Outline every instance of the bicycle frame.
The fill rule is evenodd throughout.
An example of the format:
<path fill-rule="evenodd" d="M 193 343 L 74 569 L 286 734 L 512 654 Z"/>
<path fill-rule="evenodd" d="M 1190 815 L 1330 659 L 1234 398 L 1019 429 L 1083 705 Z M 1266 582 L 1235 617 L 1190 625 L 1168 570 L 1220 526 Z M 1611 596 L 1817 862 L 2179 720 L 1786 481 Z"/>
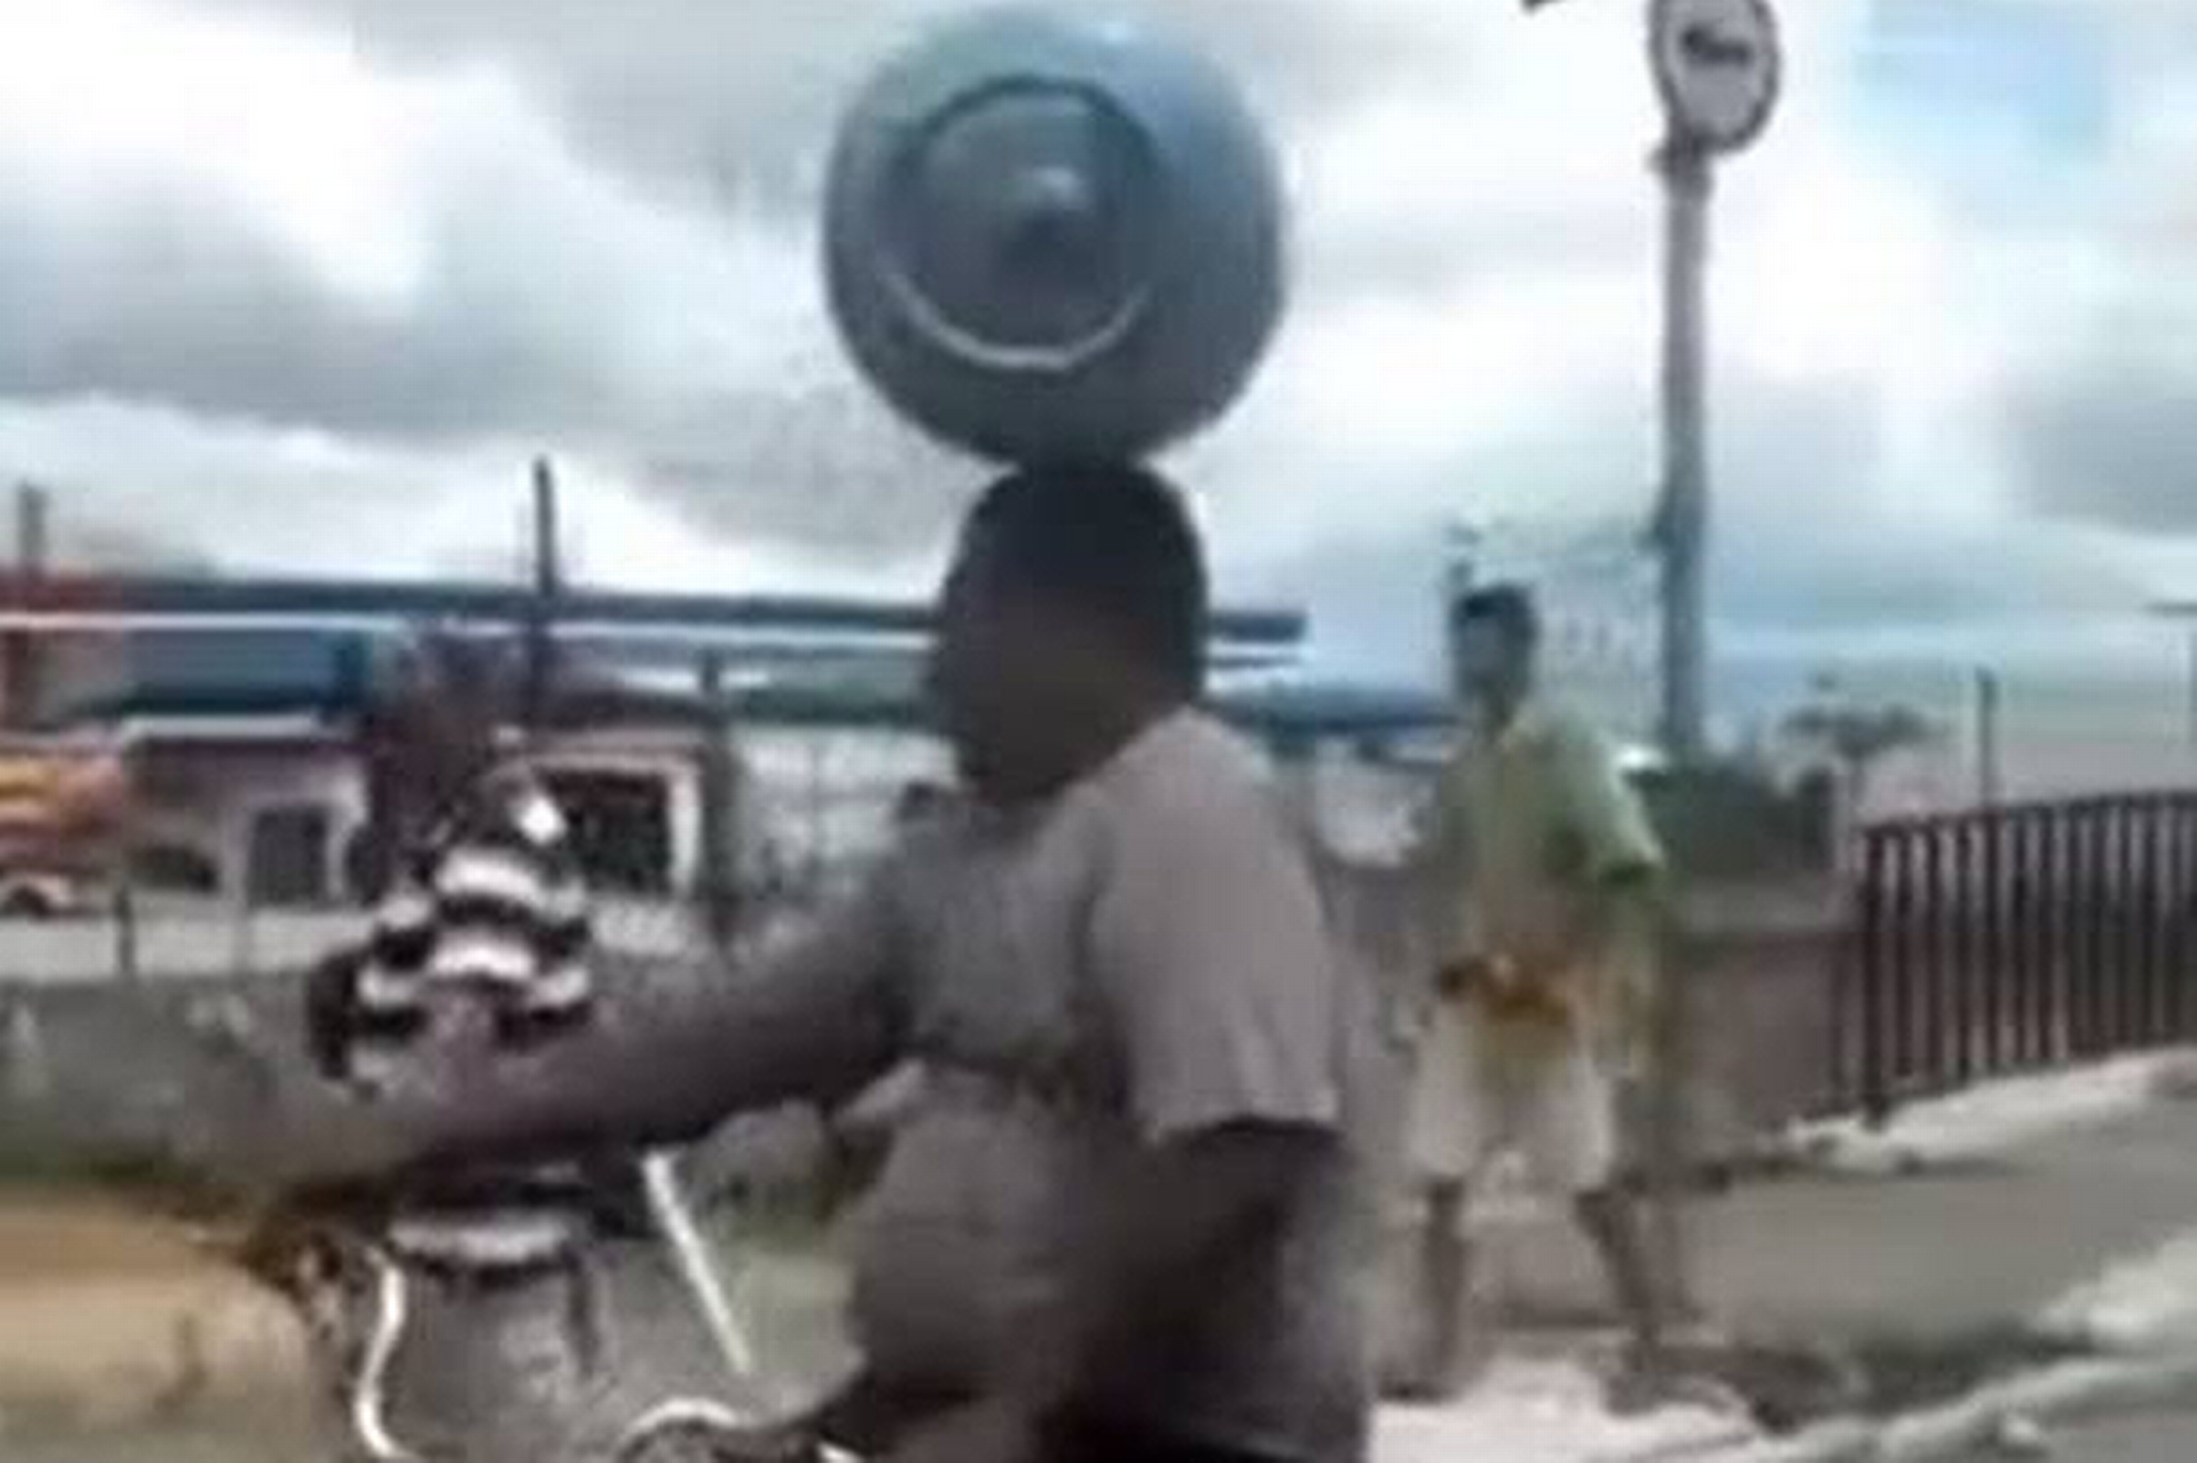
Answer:
<path fill-rule="evenodd" d="M 676 1154 L 660 1150 L 643 1155 L 640 1168 L 650 1222 L 721 1361 L 730 1389 L 760 1394 L 756 1352 L 705 1240 L 678 1172 Z M 351 1249 L 364 1263 L 371 1294 L 365 1342 L 344 1386 L 344 1415 L 351 1437 L 369 1463 L 444 1463 L 402 1441 L 389 1421 L 392 1368 L 405 1343 L 412 1318 L 411 1282 L 402 1259 L 381 1244 L 352 1242 Z M 786 1458 L 798 1435 L 799 1410 L 741 1409 L 713 1396 L 673 1395 L 651 1406 L 619 1430 L 605 1463 L 631 1463 L 690 1441 L 704 1459 Z M 821 1463 L 861 1463 L 856 1456 L 818 1440 L 808 1440 L 805 1456 Z"/>

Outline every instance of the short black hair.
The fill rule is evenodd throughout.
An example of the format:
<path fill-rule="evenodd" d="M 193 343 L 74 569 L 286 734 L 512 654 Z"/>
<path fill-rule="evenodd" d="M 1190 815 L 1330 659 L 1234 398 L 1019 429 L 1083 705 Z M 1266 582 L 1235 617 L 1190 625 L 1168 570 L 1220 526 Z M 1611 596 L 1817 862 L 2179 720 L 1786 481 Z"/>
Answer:
<path fill-rule="evenodd" d="M 1450 626 L 1453 632 L 1474 624 L 1491 624 L 1503 632 L 1513 643 L 1529 649 L 1539 644 L 1541 629 L 1539 612 L 1532 590 L 1517 583 L 1497 583 L 1463 593 L 1451 601 Z"/>
<path fill-rule="evenodd" d="M 964 530 L 964 544 L 981 536 L 992 585 L 1086 614 L 1140 661 L 1193 695 L 1202 687 L 1209 606 L 1206 568 L 1199 535 L 1177 490 L 1152 470 L 1131 463 L 1075 463 L 1024 467 L 992 483 L 972 510 Z"/>
<path fill-rule="evenodd" d="M 492 736 L 497 725 L 514 711 L 515 681 L 507 653 L 481 637 L 465 635 L 441 624 L 412 627 L 395 640 L 376 647 L 371 664 L 365 710 L 365 729 L 380 735 L 404 736 L 414 713 L 431 703 L 446 714 L 454 709 L 463 720 L 479 723 L 483 734 Z"/>
<path fill-rule="evenodd" d="M 904 784 L 896 800 L 894 810 L 894 821 L 905 824 L 930 816 L 945 806 L 951 799 L 951 791 L 943 784 L 925 779 L 917 779 Z"/>

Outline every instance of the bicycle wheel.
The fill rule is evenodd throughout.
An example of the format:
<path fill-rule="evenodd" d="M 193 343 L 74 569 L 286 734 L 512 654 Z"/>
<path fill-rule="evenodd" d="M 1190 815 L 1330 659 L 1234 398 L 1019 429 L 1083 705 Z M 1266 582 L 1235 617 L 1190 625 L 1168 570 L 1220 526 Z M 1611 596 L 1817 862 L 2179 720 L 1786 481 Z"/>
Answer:
<path fill-rule="evenodd" d="M 700 1398 L 679 1398 L 657 1405 L 629 1426 L 616 1442 L 608 1463 L 826 1463 L 835 1456 L 806 1434 L 750 1423 L 725 1405 Z"/>

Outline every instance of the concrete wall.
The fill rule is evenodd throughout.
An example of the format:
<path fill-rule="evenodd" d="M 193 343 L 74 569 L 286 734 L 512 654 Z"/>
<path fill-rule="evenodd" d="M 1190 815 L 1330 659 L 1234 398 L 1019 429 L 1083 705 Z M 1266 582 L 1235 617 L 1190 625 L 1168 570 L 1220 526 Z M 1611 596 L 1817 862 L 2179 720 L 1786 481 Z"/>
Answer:
<path fill-rule="evenodd" d="M 148 912 L 134 923 L 134 934 L 127 934 L 114 919 L 0 920 L 0 984 L 52 986 L 110 984 L 126 980 L 125 961 L 136 978 L 152 983 L 275 970 L 299 970 L 340 942 L 357 937 L 361 917 L 345 912 L 274 912 L 250 914 L 209 902 L 197 908 Z"/>
<path fill-rule="evenodd" d="M 364 915 L 356 910 L 245 911 L 218 901 L 146 901 L 128 936 L 112 918 L 0 919 L 0 990 L 12 985 L 95 985 L 125 982 L 124 948 L 132 947 L 134 977 L 150 984 L 166 984 L 198 978 L 294 973 L 363 931 Z M 698 954 L 706 944 L 694 906 L 676 900 L 602 900 L 594 910 L 599 945 L 616 956 L 678 958 Z"/>
<path fill-rule="evenodd" d="M 174 1186 L 175 1176 L 156 1162 L 220 1134 L 263 1129 L 269 1104 L 280 1095 L 273 1065 L 304 1062 L 302 982 L 284 975 L 183 977 L 128 988 L 110 983 L 25 983 L 0 980 L 0 1171 L 82 1173 L 87 1166 L 139 1173 L 153 1190 Z M 661 1011 L 689 998 L 698 981 L 720 978 L 707 962 L 688 958 L 604 959 L 604 1020 L 663 1019 Z"/>
<path fill-rule="evenodd" d="M 1836 986 L 1848 928 L 1843 897 L 1836 883 L 1826 879 L 1754 887 L 1726 886 L 1702 890 L 1688 904 L 1686 926 L 1674 944 L 1672 988 L 1680 998 L 1695 1073 L 1690 1127 L 1693 1144 L 1713 1155 L 1744 1148 L 1752 1136 L 1774 1131 L 1793 1118 L 1821 1113 L 1833 1095 Z"/>
<path fill-rule="evenodd" d="M 357 927 L 353 915 L 263 915 L 244 931 L 223 918 L 150 920 L 140 938 L 145 978 L 133 987 L 112 979 L 114 930 L 104 923 L 0 924 L 0 1076 L 36 1067 L 65 1084 L 59 1106 L 117 1110 L 137 1122 L 169 1100 L 218 1113 L 223 1103 L 193 1097 L 202 1083 L 216 1096 L 233 1090 L 239 1073 L 214 1061 L 192 1021 L 216 1005 L 209 998 L 241 993 L 265 1030 L 294 1034 L 295 971 Z M 1696 1157 L 1735 1157 L 1795 1116 L 1820 1111 L 1831 1088 L 1833 996 L 1843 928 L 1841 903 L 1832 885 L 1795 883 L 1764 887 L 1727 886 L 1699 891 L 1687 904 L 1685 931 L 1674 944 L 1672 987 L 1680 995 L 1688 1083 L 1689 1147 Z M 1390 1126 L 1400 1119 L 1412 1041 L 1433 963 L 1420 887 L 1398 869 L 1320 861 L 1322 888 L 1355 979 L 1363 983 L 1378 1102 Z M 607 963 L 629 999 L 709 977 L 717 968 L 684 906 L 639 904 L 606 912 Z"/>
<path fill-rule="evenodd" d="M 1676 1062 L 1689 1072 L 1684 1141 L 1691 1156 L 1709 1161 L 1741 1157 L 1793 1118 L 1822 1111 L 1832 1092 L 1835 984 L 1846 925 L 1838 886 L 1826 879 L 1797 879 L 1764 885 L 1726 884 L 1698 888 L 1686 898 L 1666 967 L 1667 988 L 1679 999 Z M 1398 869 L 1321 858 L 1322 890 L 1357 977 L 1366 983 L 1391 1065 L 1407 1065 L 1434 960 L 1426 912 L 1426 890 Z M 1390 1070 L 1380 1080 L 1393 1087 L 1407 1078 Z M 1401 1097 L 1392 1092 L 1382 1099 L 1400 1114 Z"/>

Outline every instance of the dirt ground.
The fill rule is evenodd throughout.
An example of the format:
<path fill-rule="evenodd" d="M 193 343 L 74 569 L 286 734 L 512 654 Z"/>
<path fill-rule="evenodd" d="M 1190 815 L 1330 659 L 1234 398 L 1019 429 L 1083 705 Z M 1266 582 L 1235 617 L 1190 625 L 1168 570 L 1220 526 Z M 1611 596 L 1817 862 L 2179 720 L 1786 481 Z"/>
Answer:
<path fill-rule="evenodd" d="M 0 1191 L 0 1423 L 10 1459 L 22 1457 L 31 1437 L 77 1430 L 109 1431 L 189 1416 L 248 1418 L 254 1430 L 302 1422 L 306 1390 L 302 1336 L 285 1306 L 220 1257 L 203 1237 L 178 1221 L 134 1212 L 100 1195 L 54 1190 Z"/>
<path fill-rule="evenodd" d="M 321 1463 L 319 1454 L 269 1442 L 242 1426 L 214 1431 L 167 1428 L 142 1431 L 53 1434 L 41 1437 L 8 1437 L 5 1446 L 9 1463 Z"/>
<path fill-rule="evenodd" d="M 302 1330 L 285 1304 L 224 1260 L 207 1235 L 177 1220 L 133 1211 L 112 1198 L 85 1191 L 0 1186 L 0 1458 L 15 1463 L 305 1463 L 327 1456 Z M 849 1362 L 839 1318 L 844 1296 L 844 1270 L 823 1231 L 750 1219 L 725 1223 L 729 1279 L 763 1354 L 765 1376 L 774 1391 L 804 1396 Z M 663 1324 L 694 1324 L 683 1313 L 660 1318 Z M 630 1324 L 654 1326 L 659 1318 L 635 1314 Z"/>
<path fill-rule="evenodd" d="M 210 1264 L 199 1232 L 174 1219 L 130 1210 L 117 1201 L 90 1191 L 18 1188 L 0 1191 L 0 1286 L 101 1277 L 166 1276 L 203 1270 Z"/>

